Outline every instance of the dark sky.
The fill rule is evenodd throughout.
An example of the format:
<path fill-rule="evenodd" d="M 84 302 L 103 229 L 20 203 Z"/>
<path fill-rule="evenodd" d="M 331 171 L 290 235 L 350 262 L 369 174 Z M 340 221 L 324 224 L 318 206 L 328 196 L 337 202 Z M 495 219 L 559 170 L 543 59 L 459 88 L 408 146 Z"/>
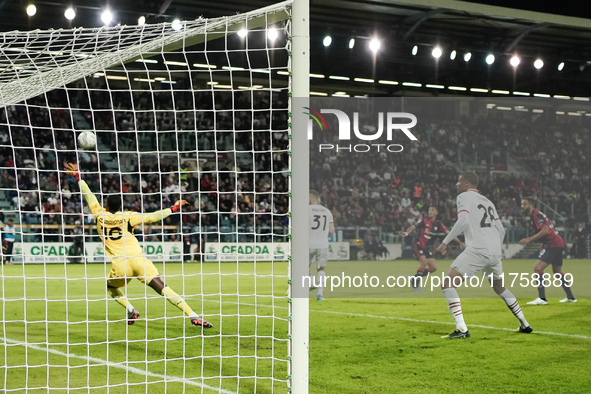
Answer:
<path fill-rule="evenodd" d="M 560 15 L 579 17 L 591 19 L 591 4 L 587 1 L 575 0 L 551 1 L 537 0 L 539 1 L 499 0 L 466 0 L 471 3 L 475 3 L 500 6 L 503 7 L 518 9 L 541 12 Z"/>

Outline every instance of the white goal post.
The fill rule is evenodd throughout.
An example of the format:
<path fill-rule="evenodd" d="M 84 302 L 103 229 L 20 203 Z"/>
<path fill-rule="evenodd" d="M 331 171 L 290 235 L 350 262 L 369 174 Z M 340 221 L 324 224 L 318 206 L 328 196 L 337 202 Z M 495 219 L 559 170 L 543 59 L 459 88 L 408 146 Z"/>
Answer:
<path fill-rule="evenodd" d="M 291 108 L 295 97 L 305 103 L 309 95 L 309 0 L 289 0 L 244 14 L 172 23 L 0 33 L 0 231 L 5 242 L 14 227 L 15 242 L 1 252 L 0 305 L 0 391 L 8 393 L 33 390 L 237 393 L 308 393 L 308 291 L 302 292 L 297 279 L 308 273 L 308 158 L 307 121 L 300 108 Z M 142 218 L 137 226 L 129 226 L 121 237 L 138 240 L 144 257 L 143 277 L 135 271 L 111 272 L 111 252 L 101 239 L 118 239 L 98 226 L 74 173 L 63 168 L 72 162 L 103 208 L 109 196 L 120 196 L 121 211 L 137 213 Z M 141 282 L 153 277 L 150 260 L 170 291 L 159 293 Z M 84 129 L 96 133 L 97 147 L 84 151 L 76 140 Z M 149 213 L 167 209 L 183 199 L 189 203 L 155 219 Z M 195 315 L 212 323 L 213 329 L 192 325 Z M 123 278 L 123 285 L 107 288 L 107 278 Z"/>
<path fill-rule="evenodd" d="M 292 240 L 291 289 L 292 293 L 291 314 L 291 376 L 294 393 L 308 394 L 309 370 L 309 299 L 306 293 L 308 289 L 302 287 L 301 278 L 308 274 L 309 254 L 309 216 L 308 212 L 309 198 L 309 142 L 307 138 L 307 119 L 301 108 L 291 108 L 290 102 L 290 111 L 292 115 L 292 161 L 298 165 L 292 166 L 291 188 L 292 192 Z M 310 42 L 309 31 L 309 1 L 296 1 L 294 3 L 292 16 L 293 30 L 291 66 L 292 72 L 292 96 L 297 99 L 298 106 L 309 107 Z"/>

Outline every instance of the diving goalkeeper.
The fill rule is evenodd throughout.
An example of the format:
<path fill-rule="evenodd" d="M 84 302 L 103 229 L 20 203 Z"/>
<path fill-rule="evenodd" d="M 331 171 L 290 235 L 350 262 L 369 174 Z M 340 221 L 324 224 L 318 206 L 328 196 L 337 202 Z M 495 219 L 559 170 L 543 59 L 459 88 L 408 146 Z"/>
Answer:
<path fill-rule="evenodd" d="M 157 269 L 152 262 L 144 256 L 139 244 L 133 233 L 133 228 L 142 223 L 152 223 L 160 221 L 166 218 L 172 213 L 177 212 L 186 201 L 178 201 L 170 208 L 159 211 L 144 214 L 135 212 L 121 212 L 121 197 L 117 195 L 109 195 L 106 201 L 106 208 L 101 207 L 97 199 L 88 186 L 85 181 L 81 180 L 79 170 L 73 163 L 68 163 L 65 169 L 68 175 L 75 177 L 90 209 L 97 222 L 97 230 L 103 242 L 104 248 L 112 263 L 111 268 L 107 281 L 107 288 L 112 297 L 120 304 L 126 308 L 128 316 L 128 324 L 133 324 L 140 314 L 125 297 L 121 289 L 129 283 L 133 277 L 148 285 L 187 315 L 193 325 L 208 328 L 213 327 L 210 323 L 200 318 L 180 296 L 163 282 Z"/>

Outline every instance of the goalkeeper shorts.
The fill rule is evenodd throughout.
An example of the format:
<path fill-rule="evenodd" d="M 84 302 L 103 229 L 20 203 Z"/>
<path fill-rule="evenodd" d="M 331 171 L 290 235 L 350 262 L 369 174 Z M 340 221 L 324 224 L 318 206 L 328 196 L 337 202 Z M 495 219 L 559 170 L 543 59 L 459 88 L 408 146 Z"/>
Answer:
<path fill-rule="evenodd" d="M 112 260 L 111 269 L 108 276 L 109 284 L 113 287 L 124 287 L 131 279 L 135 278 L 139 280 L 143 283 L 149 284 L 152 279 L 160 275 L 157 269 L 151 261 L 145 257 L 141 256 L 142 257 L 124 258 L 116 258 Z"/>

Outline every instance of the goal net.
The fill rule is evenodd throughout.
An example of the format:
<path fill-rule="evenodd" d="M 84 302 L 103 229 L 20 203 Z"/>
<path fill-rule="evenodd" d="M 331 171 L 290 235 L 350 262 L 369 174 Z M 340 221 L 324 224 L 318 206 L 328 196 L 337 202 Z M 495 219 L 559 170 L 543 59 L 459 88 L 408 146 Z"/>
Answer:
<path fill-rule="evenodd" d="M 170 24 L 1 33 L 0 43 L 0 204 L 3 242 L 1 287 L 0 388 L 5 392 L 40 391 L 261 393 L 290 391 L 290 325 L 289 270 L 291 247 L 290 148 L 291 2 L 286 2 L 244 14 Z M 106 216 L 94 216 L 74 174 L 63 170 L 68 162 L 76 165 L 82 178 L 103 208 L 113 195 L 124 212 L 136 212 L 133 221 L 119 215 L 129 227 L 110 232 Z M 118 254 L 102 241 L 126 238 L 136 238 L 147 261 L 129 258 L 131 241 L 122 242 L 124 250 Z M 96 133 L 97 147 L 84 151 L 76 140 L 84 129 Z M 155 220 L 149 213 L 169 208 L 182 199 L 188 202 L 177 211 L 160 213 Z M 195 316 L 212 324 L 213 329 L 191 324 Z M 157 274 L 170 291 L 153 286 Z M 123 269 L 110 270 L 113 255 Z M 141 264 L 144 277 L 136 272 Z M 150 260 L 158 272 L 150 271 Z M 133 308 L 140 314 L 133 320 Z"/>

